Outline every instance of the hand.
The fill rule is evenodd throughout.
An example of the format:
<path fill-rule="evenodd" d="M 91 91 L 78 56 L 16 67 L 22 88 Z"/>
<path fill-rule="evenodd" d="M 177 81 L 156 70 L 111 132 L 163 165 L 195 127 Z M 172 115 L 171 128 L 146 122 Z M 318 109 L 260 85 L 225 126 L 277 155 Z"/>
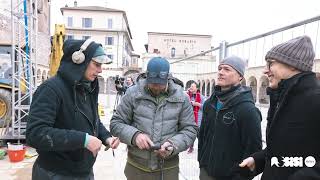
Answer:
<path fill-rule="evenodd" d="M 195 106 L 201 107 L 201 104 L 197 102 L 193 102 L 192 105 Z"/>
<path fill-rule="evenodd" d="M 139 133 L 136 137 L 135 142 L 138 147 L 143 150 L 143 149 L 147 149 L 147 150 L 151 148 L 149 147 L 154 145 L 154 144 L 151 140 L 148 135 L 143 133 Z"/>
<path fill-rule="evenodd" d="M 98 153 L 99 152 L 102 145 L 101 139 L 100 141 L 97 137 L 89 135 L 88 138 L 88 143 L 86 147 L 89 151 L 91 151 L 94 157 L 96 157 Z"/>
<path fill-rule="evenodd" d="M 120 143 L 120 141 L 118 137 L 111 137 L 107 138 L 106 142 L 112 149 L 116 149 Z"/>
<path fill-rule="evenodd" d="M 170 142 L 166 141 L 165 143 L 161 145 L 161 149 L 155 151 L 155 153 L 157 153 L 160 157 L 165 158 L 171 155 L 173 151 L 173 149 L 174 149 L 172 144 Z"/>
<path fill-rule="evenodd" d="M 253 157 L 249 157 L 245 159 L 238 165 L 243 168 L 243 167 L 247 167 L 252 171 L 256 170 L 255 169 L 255 161 Z"/>

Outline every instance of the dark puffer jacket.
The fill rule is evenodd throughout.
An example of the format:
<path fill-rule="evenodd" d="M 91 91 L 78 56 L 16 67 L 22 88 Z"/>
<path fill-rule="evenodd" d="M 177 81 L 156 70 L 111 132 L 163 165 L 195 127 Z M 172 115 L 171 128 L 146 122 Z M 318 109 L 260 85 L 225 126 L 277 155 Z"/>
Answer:
<path fill-rule="evenodd" d="M 281 81 L 277 90 L 273 90 L 269 89 L 268 93 L 270 96 L 270 106 L 267 119 L 268 121 L 266 134 L 267 148 L 260 152 L 253 154 L 255 160 L 257 173 L 263 172 L 262 179 L 265 180 L 311 180 L 320 179 L 320 134 L 319 130 L 320 124 L 320 115 L 319 111 L 320 105 L 320 87 L 319 82 L 316 78 L 315 73 L 309 72 L 305 72 L 294 76 L 289 79 Z M 301 163 L 296 164 L 303 167 L 289 167 L 282 161 L 284 157 L 303 157 L 302 165 Z M 307 156 L 313 156 L 317 163 L 311 168 L 306 166 L 304 161 Z M 271 158 L 274 157 L 278 159 L 279 164 L 271 166 Z"/>
<path fill-rule="evenodd" d="M 261 129 L 261 115 L 259 110 L 255 107 L 250 89 L 246 87 L 238 86 L 233 90 L 236 91 L 219 111 L 216 107 L 217 100 L 217 96 L 216 92 L 203 104 L 203 117 L 199 135 L 198 154 L 198 159 L 200 167 L 205 169 L 209 176 L 216 177 L 230 177 L 234 175 L 232 171 L 233 167 L 237 166 L 242 160 L 250 155 L 250 154 L 261 150 L 262 146 Z"/>
<path fill-rule="evenodd" d="M 64 54 L 57 75 L 49 79 L 40 85 L 34 94 L 27 123 L 26 138 L 28 144 L 36 149 L 39 155 L 36 161 L 42 168 L 56 173 L 75 177 L 80 176 L 87 176 L 92 170 L 95 159 L 91 152 L 84 147 L 86 133 L 98 137 L 104 144 L 110 134 L 100 121 L 97 110 L 98 100 L 98 82 L 96 78 L 91 84 L 91 91 L 87 90 L 80 81 L 83 77 L 86 69 L 95 51 L 99 44 L 93 43 L 84 52 L 86 56 L 85 62 L 81 64 L 76 64 L 72 62 L 71 57 L 73 51 L 81 49 L 80 48 L 84 41 L 73 40 L 64 42 Z"/>

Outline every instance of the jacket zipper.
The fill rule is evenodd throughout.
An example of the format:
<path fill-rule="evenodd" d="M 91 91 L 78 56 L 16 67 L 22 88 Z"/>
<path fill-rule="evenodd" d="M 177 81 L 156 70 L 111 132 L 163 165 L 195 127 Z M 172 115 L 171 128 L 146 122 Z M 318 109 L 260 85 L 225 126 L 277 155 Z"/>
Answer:
<path fill-rule="evenodd" d="M 94 125 L 89 119 L 85 113 L 80 110 L 80 108 L 78 108 L 77 101 L 76 102 L 77 94 L 77 93 L 75 89 L 74 90 L 75 105 L 77 109 L 84 117 L 85 115 L 85 117 L 91 126 L 92 127 L 94 136 L 98 137 L 97 136 L 96 127 Z M 77 83 L 77 81 L 75 81 L 74 86 L 75 87 Z"/>
<path fill-rule="evenodd" d="M 95 126 L 93 124 L 86 115 L 87 114 L 83 113 L 79 108 L 78 110 L 79 112 L 86 117 L 87 120 L 90 124 L 93 129 L 94 136 L 96 136 L 97 135 Z"/>

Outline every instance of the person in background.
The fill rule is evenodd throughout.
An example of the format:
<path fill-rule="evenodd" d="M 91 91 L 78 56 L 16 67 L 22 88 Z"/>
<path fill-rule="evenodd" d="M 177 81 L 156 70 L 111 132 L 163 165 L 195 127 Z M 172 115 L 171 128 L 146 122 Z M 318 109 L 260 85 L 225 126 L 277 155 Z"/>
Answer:
<path fill-rule="evenodd" d="M 128 76 L 126 80 L 126 85 L 127 89 L 132 86 L 135 85 L 133 78 L 130 76 Z"/>
<path fill-rule="evenodd" d="M 205 98 L 204 96 L 200 94 L 200 92 L 197 87 L 197 84 L 194 82 L 193 82 L 187 92 L 192 106 L 193 106 L 194 118 L 195 121 L 198 127 L 200 127 L 202 118 L 202 107 L 205 100 Z M 193 144 L 189 147 L 188 153 L 192 153 L 194 149 Z"/>

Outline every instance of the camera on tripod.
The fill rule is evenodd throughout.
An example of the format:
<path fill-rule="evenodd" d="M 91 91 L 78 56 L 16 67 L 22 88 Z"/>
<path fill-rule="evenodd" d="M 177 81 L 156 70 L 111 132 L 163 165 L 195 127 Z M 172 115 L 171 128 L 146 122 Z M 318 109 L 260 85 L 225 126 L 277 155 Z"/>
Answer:
<path fill-rule="evenodd" d="M 119 76 L 118 74 L 115 78 L 115 86 L 118 93 L 123 94 L 124 94 L 126 90 L 124 86 L 124 84 L 125 78 L 123 77 L 119 77 Z"/>
<path fill-rule="evenodd" d="M 115 84 L 118 85 L 119 85 L 123 86 L 125 78 L 123 77 L 119 77 L 119 75 L 116 75 L 115 80 Z"/>

